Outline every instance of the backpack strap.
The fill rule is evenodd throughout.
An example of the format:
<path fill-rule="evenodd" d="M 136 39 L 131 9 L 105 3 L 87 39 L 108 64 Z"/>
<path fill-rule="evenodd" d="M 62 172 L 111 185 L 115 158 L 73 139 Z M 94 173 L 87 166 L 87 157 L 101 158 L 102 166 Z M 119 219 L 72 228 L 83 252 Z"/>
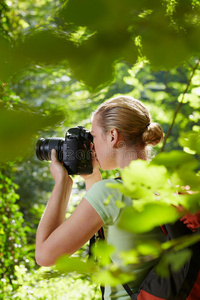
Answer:
<path fill-rule="evenodd" d="M 105 288 L 104 286 L 100 286 L 101 293 L 102 297 L 102 300 L 104 300 L 104 296 Z"/>
<path fill-rule="evenodd" d="M 89 244 L 89 246 L 87 250 L 88 253 L 87 253 L 90 258 L 92 256 L 91 249 L 93 244 L 95 243 L 96 239 L 95 235 L 92 235 L 94 236 L 90 239 Z"/>
<path fill-rule="evenodd" d="M 130 297 L 130 298 L 134 300 L 135 297 L 134 297 L 134 293 L 131 291 L 130 287 L 128 286 L 128 284 L 124 284 L 122 285 L 123 287 L 126 291 Z M 133 297 L 134 297 L 134 298 Z"/>
<path fill-rule="evenodd" d="M 100 238 L 104 240 L 105 240 L 104 232 L 103 227 L 101 227 L 98 232 Z"/>

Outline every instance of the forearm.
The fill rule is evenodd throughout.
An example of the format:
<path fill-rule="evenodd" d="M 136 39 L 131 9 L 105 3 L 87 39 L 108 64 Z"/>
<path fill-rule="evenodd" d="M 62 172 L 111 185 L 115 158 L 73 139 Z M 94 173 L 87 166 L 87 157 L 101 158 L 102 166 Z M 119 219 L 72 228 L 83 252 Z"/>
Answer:
<path fill-rule="evenodd" d="M 52 232 L 64 222 L 68 203 L 69 199 L 71 193 L 72 185 L 71 181 L 67 181 L 63 179 L 63 181 L 55 184 L 51 196 L 47 205 L 44 213 L 39 224 L 36 237 L 36 247 L 40 245 L 50 236 Z"/>

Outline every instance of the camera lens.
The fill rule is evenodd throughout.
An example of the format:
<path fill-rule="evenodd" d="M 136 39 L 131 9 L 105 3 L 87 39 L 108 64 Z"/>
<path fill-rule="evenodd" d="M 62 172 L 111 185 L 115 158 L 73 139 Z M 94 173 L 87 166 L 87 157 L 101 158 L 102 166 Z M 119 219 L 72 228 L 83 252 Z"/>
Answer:
<path fill-rule="evenodd" d="M 64 139 L 62 138 L 52 138 L 44 139 L 42 138 L 38 140 L 36 146 L 36 155 L 39 160 L 47 160 L 47 161 L 51 160 L 51 150 L 54 149 L 55 149 L 57 153 L 57 157 L 59 161 L 62 161 L 63 157 L 63 145 Z"/>

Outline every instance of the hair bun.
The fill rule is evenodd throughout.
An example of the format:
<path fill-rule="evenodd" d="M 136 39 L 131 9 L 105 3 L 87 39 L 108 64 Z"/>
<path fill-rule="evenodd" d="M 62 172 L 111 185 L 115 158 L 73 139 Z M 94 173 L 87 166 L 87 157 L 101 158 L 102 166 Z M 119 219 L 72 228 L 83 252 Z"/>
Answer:
<path fill-rule="evenodd" d="M 157 123 L 149 123 L 146 127 L 146 128 L 142 136 L 142 140 L 146 145 L 150 145 L 154 146 L 156 145 L 163 140 L 163 131 L 161 125 Z"/>

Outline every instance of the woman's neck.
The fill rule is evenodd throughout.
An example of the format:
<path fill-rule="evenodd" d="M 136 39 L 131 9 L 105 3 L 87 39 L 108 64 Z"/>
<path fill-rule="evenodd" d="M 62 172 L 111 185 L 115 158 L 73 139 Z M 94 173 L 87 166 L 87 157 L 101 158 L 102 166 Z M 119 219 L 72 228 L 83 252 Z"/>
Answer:
<path fill-rule="evenodd" d="M 124 148 L 118 149 L 117 154 L 117 165 L 122 169 L 130 164 L 131 161 L 139 159 L 143 160 L 147 160 L 148 158 L 147 151 L 145 148 L 127 147 L 126 149 Z"/>

